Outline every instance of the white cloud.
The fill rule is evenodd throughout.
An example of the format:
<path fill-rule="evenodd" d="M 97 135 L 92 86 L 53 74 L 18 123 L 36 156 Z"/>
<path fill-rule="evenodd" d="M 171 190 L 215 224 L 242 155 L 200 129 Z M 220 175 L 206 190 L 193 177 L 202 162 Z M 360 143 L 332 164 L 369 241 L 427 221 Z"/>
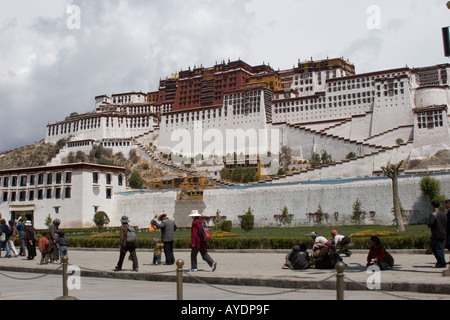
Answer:
<path fill-rule="evenodd" d="M 94 96 L 135 90 L 150 91 L 157 89 L 159 79 L 195 65 L 211 66 L 217 61 L 240 58 L 250 64 L 268 63 L 276 69 L 290 68 L 299 60 L 344 56 L 356 65 L 359 73 L 406 65 L 425 66 L 448 61 L 443 57 L 440 28 L 447 25 L 450 12 L 440 0 L 419 1 L 415 0 L 341 0 L 277 0 L 144 0 L 123 1 L 119 0 L 72 1 L 50 0 L 1 0 L 0 5 L 0 131 L 0 152 L 34 142 L 44 138 L 47 123 L 61 120 L 73 111 L 80 113 L 93 110 Z M 371 30 L 366 27 L 368 5 L 379 5 L 381 12 L 381 30 Z M 80 9 L 80 29 L 68 30 L 66 23 L 69 16 L 65 9 L 70 5 L 77 5 Z"/>

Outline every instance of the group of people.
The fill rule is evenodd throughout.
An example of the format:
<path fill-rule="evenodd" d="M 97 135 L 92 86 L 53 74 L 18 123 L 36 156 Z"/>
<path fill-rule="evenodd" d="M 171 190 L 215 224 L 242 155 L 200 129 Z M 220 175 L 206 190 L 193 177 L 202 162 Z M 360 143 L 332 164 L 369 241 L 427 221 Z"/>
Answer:
<path fill-rule="evenodd" d="M 41 253 L 41 264 L 54 263 L 60 263 L 59 258 L 67 255 L 68 240 L 64 237 L 64 232 L 59 230 L 59 226 L 61 222 L 59 219 L 54 219 L 51 224 L 48 231 L 43 232 L 43 236 L 39 238 L 37 231 L 34 227 L 31 220 L 24 221 L 23 217 L 19 216 L 17 220 L 10 220 L 8 225 L 5 219 L 1 219 L 0 234 L 1 236 L 0 241 L 1 247 L 5 250 L 7 258 L 22 256 L 26 256 L 28 260 L 33 260 L 37 254 L 36 245 Z M 20 245 L 19 253 L 18 253 L 14 243 L 17 238 L 19 235 Z"/>
<path fill-rule="evenodd" d="M 282 267 L 284 269 L 307 269 L 313 267 L 317 269 L 331 269 L 335 268 L 336 263 L 343 261 L 340 254 L 345 254 L 348 258 L 353 253 L 349 250 L 354 246 L 351 240 L 348 236 L 341 235 L 335 230 L 331 230 L 331 240 L 319 235 L 314 230 L 310 235 L 313 240 L 312 255 L 307 252 L 307 246 L 304 244 L 294 246 L 292 250 L 285 258 L 285 262 Z"/>
<path fill-rule="evenodd" d="M 155 215 L 150 224 L 161 230 L 161 242 L 158 238 L 153 238 L 154 249 L 153 262 L 154 265 L 160 265 L 162 250 L 164 251 L 166 265 L 173 265 L 175 261 L 173 250 L 173 245 L 175 238 L 175 232 L 177 228 L 176 223 L 165 214 Z M 192 218 L 191 239 L 190 243 L 191 251 L 191 267 L 189 271 L 194 272 L 198 271 L 197 264 L 197 257 L 199 252 L 204 261 L 209 265 L 212 271 L 216 271 L 217 262 L 212 259 L 207 250 L 209 242 L 202 237 L 202 230 L 205 225 L 198 210 L 192 210 L 191 214 L 188 216 Z M 119 259 L 114 271 L 121 271 L 126 253 L 129 252 L 132 260 L 132 269 L 137 272 L 139 269 L 138 260 L 136 254 L 136 243 L 128 240 L 128 233 L 131 232 L 129 223 L 129 219 L 126 215 L 121 218 L 120 240 L 119 244 L 120 252 Z"/>
<path fill-rule="evenodd" d="M 350 250 L 354 245 L 349 237 L 340 234 L 335 230 L 331 230 L 331 239 L 318 235 L 317 232 L 312 232 L 311 237 L 313 240 L 312 254 L 310 255 L 305 244 L 295 245 L 290 253 L 286 255 L 285 262 L 282 266 L 282 269 L 294 269 L 298 270 L 311 268 L 322 269 L 335 269 L 337 262 L 343 262 L 341 254 L 350 257 L 352 253 Z M 374 265 L 378 266 L 380 270 L 384 270 L 392 268 L 394 263 L 394 259 L 386 250 L 382 245 L 378 236 L 373 236 L 370 238 L 371 246 L 368 253 L 366 266 Z"/>

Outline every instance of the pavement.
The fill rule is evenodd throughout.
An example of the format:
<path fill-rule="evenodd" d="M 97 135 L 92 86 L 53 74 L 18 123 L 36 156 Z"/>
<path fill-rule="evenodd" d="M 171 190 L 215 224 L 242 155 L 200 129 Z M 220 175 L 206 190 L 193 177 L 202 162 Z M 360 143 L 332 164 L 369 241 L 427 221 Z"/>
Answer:
<path fill-rule="evenodd" d="M 190 265 L 190 250 L 175 250 L 175 256 L 183 271 L 183 283 L 214 286 L 253 287 L 264 289 L 271 288 L 273 292 L 281 289 L 314 290 L 336 290 L 336 270 L 320 270 L 316 269 L 298 270 L 280 269 L 289 250 L 210 250 L 209 254 L 217 263 L 217 268 L 214 272 L 198 255 L 198 272 L 188 272 Z M 342 256 L 346 267 L 344 271 L 344 291 L 377 291 L 388 298 L 402 292 L 430 294 L 439 294 L 441 298 L 450 295 L 450 269 L 434 268 L 435 260 L 433 255 L 425 254 L 425 250 L 389 250 L 395 260 L 394 269 L 374 273 L 365 267 L 367 251 L 353 249 L 353 254 L 349 257 Z M 81 277 L 101 279 L 122 280 L 142 280 L 146 281 L 176 283 L 177 265 L 152 265 L 153 251 L 145 249 L 137 250 L 139 265 L 139 272 L 132 271 L 132 264 L 127 255 L 123 265 L 123 270 L 118 272 L 113 271 L 119 256 L 119 250 L 69 248 L 69 267 L 77 272 Z M 30 279 L 42 275 L 62 275 L 62 266 L 58 264 L 40 265 L 40 252 L 34 260 L 28 260 L 24 257 L 5 258 L 4 250 L 0 259 L 0 279 L 5 276 L 14 281 L 13 273 L 28 274 Z"/>

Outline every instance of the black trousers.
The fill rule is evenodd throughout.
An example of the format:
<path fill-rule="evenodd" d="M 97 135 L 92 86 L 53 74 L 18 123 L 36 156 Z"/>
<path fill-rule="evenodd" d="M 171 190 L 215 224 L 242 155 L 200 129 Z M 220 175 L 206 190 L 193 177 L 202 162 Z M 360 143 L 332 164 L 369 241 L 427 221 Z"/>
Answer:
<path fill-rule="evenodd" d="M 119 270 L 122 269 L 123 262 L 126 254 L 129 251 L 132 258 L 133 264 L 132 263 L 133 270 L 138 269 L 138 262 L 136 252 L 136 248 L 134 244 L 132 244 L 128 243 L 125 247 L 121 247 L 120 250 L 119 260 L 117 264 L 117 267 Z"/>
<path fill-rule="evenodd" d="M 167 242 L 163 242 L 164 248 L 164 252 L 166 260 L 166 264 L 169 265 L 171 265 L 175 263 L 175 258 L 173 252 L 173 245 L 174 241 L 169 241 Z"/>

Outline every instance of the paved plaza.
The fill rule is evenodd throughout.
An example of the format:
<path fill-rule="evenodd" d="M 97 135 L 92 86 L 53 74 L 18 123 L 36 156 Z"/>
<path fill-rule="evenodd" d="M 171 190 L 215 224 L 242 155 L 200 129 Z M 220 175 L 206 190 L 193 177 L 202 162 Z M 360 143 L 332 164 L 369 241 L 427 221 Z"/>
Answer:
<path fill-rule="evenodd" d="M 190 267 L 190 250 L 175 250 L 176 260 L 183 260 L 183 299 L 190 300 L 331 300 L 336 300 L 336 270 L 291 270 L 281 269 L 287 251 L 259 250 L 232 250 L 210 251 L 210 255 L 218 262 L 217 270 L 213 272 L 199 255 L 199 271 L 194 273 L 186 272 Z M 152 265 L 152 250 L 138 250 L 139 272 L 132 271 L 131 261 L 125 259 L 123 271 L 113 272 L 119 256 L 118 250 L 100 250 L 72 248 L 69 253 L 69 271 L 74 270 L 73 276 L 79 277 L 79 287 L 69 291 L 69 295 L 86 300 L 114 300 L 118 299 L 141 300 L 173 300 L 177 299 L 176 274 L 176 265 Z M 434 268 L 435 257 L 420 251 L 403 250 L 391 251 L 395 259 L 395 265 L 393 270 L 382 271 L 378 274 L 368 272 L 365 266 L 366 252 L 356 249 L 351 257 L 343 257 L 346 267 L 344 274 L 345 291 L 343 296 L 347 300 L 448 300 L 450 296 L 450 276 L 444 276 L 443 272 L 447 270 Z M 0 257 L 0 299 L 11 300 L 19 299 L 36 300 L 50 300 L 62 295 L 62 266 L 58 264 L 39 265 L 39 256 L 30 262 L 24 257 L 8 258 Z M 35 290 L 34 288 L 48 288 L 48 290 Z"/>

